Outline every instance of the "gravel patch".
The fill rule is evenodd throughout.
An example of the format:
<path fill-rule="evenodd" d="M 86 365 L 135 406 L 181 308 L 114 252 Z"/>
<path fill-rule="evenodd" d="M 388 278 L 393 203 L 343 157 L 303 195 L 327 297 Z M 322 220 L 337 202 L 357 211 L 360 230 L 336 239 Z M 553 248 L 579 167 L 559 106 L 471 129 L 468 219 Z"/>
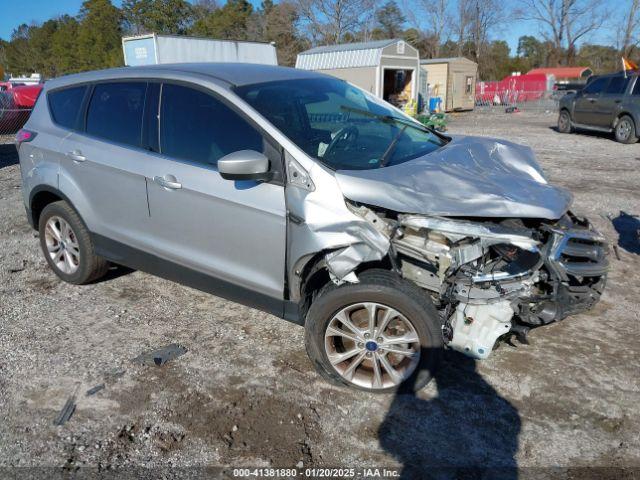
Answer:
<path fill-rule="evenodd" d="M 39 249 L 37 235 L 27 224 L 20 189 L 20 173 L 13 145 L 0 146 L 0 467 L 44 467 L 75 468 L 246 466 L 310 467 L 337 466 L 404 468 L 406 478 L 422 477 L 440 468 L 517 468 L 543 476 L 574 476 L 568 468 L 590 467 L 627 469 L 628 479 L 640 468 L 640 368 L 639 327 L 640 256 L 624 241 L 618 248 L 619 261 L 612 255 L 612 271 L 604 297 L 594 310 L 531 332 L 529 346 L 502 346 L 488 359 L 480 363 L 451 353 L 436 380 L 416 396 L 370 395 L 329 386 L 315 373 L 303 349 L 303 329 L 266 314 L 139 272 L 115 268 L 106 279 L 88 286 L 65 285 L 49 270 Z M 618 145 L 607 136 L 583 134 L 562 135 L 549 128 L 556 122 L 553 114 L 452 114 L 449 132 L 500 137 L 531 146 L 552 181 L 570 189 L 575 194 L 575 210 L 588 216 L 613 244 L 619 242 L 614 220 L 624 214 L 640 216 L 640 145 Z M 135 356 L 171 344 L 183 345 L 188 352 L 160 366 L 132 363 Z M 60 427 L 53 423 L 73 391 L 77 391 L 73 416 Z M 532 467 L 558 467 L 562 470 L 536 470 Z M 104 383 L 93 395 L 84 392 Z M 597 470 L 600 479 L 610 470 Z"/>

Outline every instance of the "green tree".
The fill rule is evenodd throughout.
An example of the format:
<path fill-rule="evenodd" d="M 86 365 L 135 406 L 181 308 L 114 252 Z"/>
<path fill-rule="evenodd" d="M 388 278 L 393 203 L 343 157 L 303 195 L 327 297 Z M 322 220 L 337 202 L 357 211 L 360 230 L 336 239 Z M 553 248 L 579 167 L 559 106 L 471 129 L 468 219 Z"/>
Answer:
<path fill-rule="evenodd" d="M 399 38 L 402 34 L 404 29 L 403 27 L 406 22 L 406 18 L 402 13 L 395 1 L 389 0 L 375 12 L 376 30 L 381 33 L 381 36 L 386 39 L 390 39 Z"/>
<path fill-rule="evenodd" d="M 122 65 L 123 61 L 121 47 L 122 27 L 122 12 L 112 4 L 110 0 L 85 0 L 82 5 L 79 16 L 80 23 L 78 29 L 77 43 L 78 47 L 78 70 L 88 70 L 104 68 Z"/>
<path fill-rule="evenodd" d="M 542 42 L 531 36 L 521 36 L 518 41 L 517 56 L 525 60 L 528 66 L 528 69 L 537 68 L 547 64 L 550 52 L 550 45 L 546 42 Z"/>
<path fill-rule="evenodd" d="M 81 71 L 78 48 L 78 34 L 79 24 L 77 20 L 73 17 L 66 15 L 58 18 L 58 27 L 52 38 L 51 49 L 51 54 L 54 64 L 52 71 L 51 76 L 74 73 Z"/>
<path fill-rule="evenodd" d="M 612 46 L 589 44 L 585 44 L 580 47 L 577 56 L 577 63 L 582 66 L 587 66 L 593 69 L 595 73 L 599 74 L 619 71 L 621 69 L 620 58 L 620 54 L 618 50 Z"/>
<path fill-rule="evenodd" d="M 31 27 L 26 24 L 21 24 L 12 32 L 11 39 L 8 43 L 5 50 L 7 72 L 16 75 L 32 73 L 34 65 L 31 61 L 33 55 L 30 43 Z"/>
<path fill-rule="evenodd" d="M 133 34 L 153 33 L 168 34 L 184 34 L 192 24 L 195 12 L 193 7 L 185 0 L 124 0 L 122 3 L 122 12 L 126 30 Z"/>
<path fill-rule="evenodd" d="M 249 30 L 248 32 L 249 21 L 253 13 L 253 6 L 246 0 L 230 0 L 221 8 L 214 10 L 196 21 L 190 31 L 190 33 L 200 36 L 205 36 L 223 39 L 245 40 L 249 38 Z"/>
<path fill-rule="evenodd" d="M 278 60 L 281 65 L 290 66 L 295 65 L 297 54 L 301 51 L 309 47 L 309 42 L 300 35 L 296 26 L 299 21 L 299 15 L 296 6 L 292 3 L 286 0 L 275 4 L 270 0 L 264 0 L 261 7 L 256 16 L 260 19 L 262 30 L 256 40 L 274 42 L 276 46 L 278 56 Z"/>

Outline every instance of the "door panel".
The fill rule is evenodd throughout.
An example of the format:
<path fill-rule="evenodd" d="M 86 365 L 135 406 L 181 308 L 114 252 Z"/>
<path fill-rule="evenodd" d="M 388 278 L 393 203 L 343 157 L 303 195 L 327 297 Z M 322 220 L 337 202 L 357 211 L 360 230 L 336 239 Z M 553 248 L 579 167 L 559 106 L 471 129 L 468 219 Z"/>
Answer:
<path fill-rule="evenodd" d="M 599 103 L 597 125 L 608 128 L 612 126 L 614 120 L 622 109 L 622 104 L 629 82 L 630 78 L 620 75 L 612 77 L 606 89 L 601 96 Z"/>
<path fill-rule="evenodd" d="M 596 123 L 598 117 L 597 112 L 600 93 L 596 93 L 595 94 L 585 95 L 575 100 L 574 115 L 574 121 L 577 123 L 589 125 Z"/>
<path fill-rule="evenodd" d="M 153 178 L 158 177 L 180 184 L 180 188 L 166 188 L 153 179 L 148 179 L 148 193 L 153 235 L 153 248 L 158 255 L 196 270 L 275 298 L 282 298 L 284 289 L 284 260 L 286 240 L 285 235 L 286 230 L 284 200 L 284 188 L 278 185 L 248 181 L 225 181 L 216 170 L 163 159 L 156 159 Z"/>
<path fill-rule="evenodd" d="M 147 153 L 141 148 L 142 121 L 147 85 L 145 81 L 115 81 L 95 84 L 88 92 L 90 96 L 82 122 L 78 122 L 78 129 L 85 133 L 72 133 L 62 143 L 63 158 L 61 162 L 60 187 L 62 191 L 76 192 L 74 201 L 89 229 L 95 233 L 134 246 L 141 245 L 140 237 L 149 221 L 149 215 L 146 194 L 146 183 L 143 169 Z"/>
<path fill-rule="evenodd" d="M 603 92 L 609 82 L 609 77 L 602 77 L 591 80 L 575 100 L 574 113 L 574 122 L 581 124 L 597 126 L 601 124 L 601 108 L 600 103 Z"/>
<path fill-rule="evenodd" d="M 89 229 L 93 232 L 133 246 L 142 246 L 141 238 L 149 222 L 145 176 L 142 168 L 148 155 L 143 151 L 111 144 L 73 132 L 62 144 L 62 150 L 65 154 L 61 161 L 60 189 L 65 192 L 70 191 L 77 191 L 81 193 L 80 205 L 76 205 Z"/>
<path fill-rule="evenodd" d="M 151 155 L 146 167 L 148 198 L 153 241 L 150 245 L 151 251 L 159 256 L 206 274 L 279 300 L 284 298 L 286 231 L 286 212 L 283 186 L 278 183 L 224 180 L 217 170 L 217 160 L 223 156 L 241 150 L 259 150 L 270 158 L 272 169 L 279 171 L 280 153 L 241 115 L 228 103 L 210 92 L 194 87 L 164 83 L 161 88 L 159 137 L 161 154 Z"/>

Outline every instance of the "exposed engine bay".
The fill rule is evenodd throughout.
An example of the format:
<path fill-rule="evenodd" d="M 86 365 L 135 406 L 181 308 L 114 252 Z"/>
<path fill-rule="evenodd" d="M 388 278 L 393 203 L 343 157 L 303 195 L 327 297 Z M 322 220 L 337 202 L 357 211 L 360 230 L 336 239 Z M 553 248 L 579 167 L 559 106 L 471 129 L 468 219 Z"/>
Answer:
<path fill-rule="evenodd" d="M 520 219 L 469 219 L 400 214 L 349 202 L 348 206 L 356 214 L 362 217 L 389 241 L 388 257 L 394 270 L 429 293 L 441 316 L 443 339 L 449 347 L 472 357 L 482 359 L 488 357 L 500 338 L 516 337 L 526 344 L 526 334 L 530 328 L 562 319 L 571 314 L 588 309 L 598 301 L 605 285 L 608 266 L 606 241 L 586 220 L 568 212 L 558 220 Z M 348 253 L 347 249 L 327 255 L 326 261 L 328 268 L 339 265 L 341 273 L 331 275 L 334 282 L 358 282 L 354 270 L 345 275 Z"/>

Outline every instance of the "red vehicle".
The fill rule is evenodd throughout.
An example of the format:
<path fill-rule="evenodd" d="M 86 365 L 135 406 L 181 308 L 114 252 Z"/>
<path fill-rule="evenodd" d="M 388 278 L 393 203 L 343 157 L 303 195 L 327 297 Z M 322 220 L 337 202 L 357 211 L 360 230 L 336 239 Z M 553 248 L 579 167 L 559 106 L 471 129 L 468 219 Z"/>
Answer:
<path fill-rule="evenodd" d="M 27 120 L 32 109 L 43 87 L 42 84 L 29 85 L 19 84 L 13 84 L 10 82 L 0 82 L 0 134 L 5 134 L 14 133 L 22 127 Z"/>

